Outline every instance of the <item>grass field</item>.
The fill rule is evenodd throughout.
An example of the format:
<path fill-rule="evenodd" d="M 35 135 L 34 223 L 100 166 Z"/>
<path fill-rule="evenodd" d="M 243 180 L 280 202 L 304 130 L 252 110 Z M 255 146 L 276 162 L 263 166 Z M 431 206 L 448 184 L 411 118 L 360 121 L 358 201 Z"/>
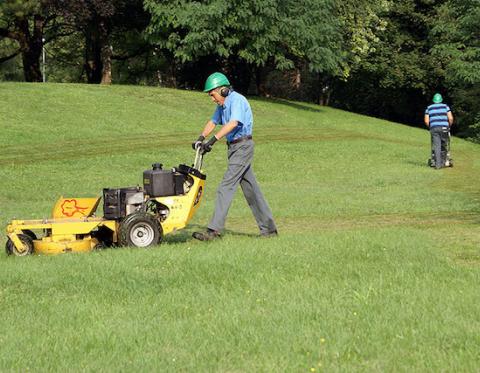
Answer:
<path fill-rule="evenodd" d="M 0 253 L 0 371 L 174 371 L 203 372 L 478 371 L 480 364 L 480 146 L 454 138 L 451 142 L 455 167 L 437 171 L 426 167 L 430 144 L 428 131 L 327 108 L 295 102 L 252 99 L 256 148 L 254 168 L 278 224 L 280 235 L 276 238 L 260 240 L 253 216 L 239 191 L 231 209 L 224 238 L 210 243 L 195 242 L 190 233 L 206 226 L 213 210 L 216 188 L 226 167 L 226 150 L 223 141 L 216 145 L 203 164 L 208 177 L 204 204 L 188 228 L 166 238 L 163 245 L 150 249 L 120 248 L 85 254 L 15 258 Z M 0 83 L 0 223 L 3 228 L 11 218 L 47 218 L 58 196 L 100 196 L 103 188 L 141 185 L 141 173 L 159 160 L 167 168 L 194 161 L 190 145 L 214 109 L 206 94 L 146 87 L 19 84 Z"/>

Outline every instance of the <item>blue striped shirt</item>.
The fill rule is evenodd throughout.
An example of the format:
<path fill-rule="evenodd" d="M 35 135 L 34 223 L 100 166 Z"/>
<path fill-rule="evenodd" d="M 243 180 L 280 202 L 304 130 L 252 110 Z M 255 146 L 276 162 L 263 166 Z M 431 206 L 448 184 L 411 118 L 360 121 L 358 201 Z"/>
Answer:
<path fill-rule="evenodd" d="M 425 110 L 425 115 L 429 115 L 429 123 L 430 127 L 441 126 L 449 126 L 448 118 L 447 113 L 451 111 L 448 105 L 441 103 L 433 104 L 427 107 L 426 112 Z"/>

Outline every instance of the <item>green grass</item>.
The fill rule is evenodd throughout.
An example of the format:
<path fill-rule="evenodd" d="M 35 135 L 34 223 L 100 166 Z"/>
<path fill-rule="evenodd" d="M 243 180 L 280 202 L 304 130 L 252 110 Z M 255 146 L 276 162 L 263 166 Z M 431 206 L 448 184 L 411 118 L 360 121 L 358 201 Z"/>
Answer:
<path fill-rule="evenodd" d="M 206 244 L 192 240 L 191 233 L 206 226 L 213 210 L 216 188 L 226 167 L 225 145 L 219 142 L 205 160 L 207 189 L 202 207 L 187 229 L 166 237 L 164 245 L 146 250 L 123 248 L 91 253 L 15 258 L 0 255 L 0 371 L 194 371 L 209 372 L 296 371 L 300 372 L 339 371 L 476 371 L 480 365 L 480 231 L 480 146 L 454 138 L 451 145 L 456 167 L 437 171 L 426 167 L 430 143 L 427 131 L 341 111 L 295 102 L 251 99 L 255 120 L 255 172 L 278 223 L 280 237 L 259 240 L 254 218 L 239 191 L 231 209 L 223 239 Z M 99 196 L 103 188 L 140 185 L 142 172 L 158 160 L 167 167 L 194 161 L 190 144 L 214 109 L 205 94 L 145 87 L 19 84 L 0 84 L 0 222 L 3 227 L 13 218 L 47 218 L 58 196 Z"/>

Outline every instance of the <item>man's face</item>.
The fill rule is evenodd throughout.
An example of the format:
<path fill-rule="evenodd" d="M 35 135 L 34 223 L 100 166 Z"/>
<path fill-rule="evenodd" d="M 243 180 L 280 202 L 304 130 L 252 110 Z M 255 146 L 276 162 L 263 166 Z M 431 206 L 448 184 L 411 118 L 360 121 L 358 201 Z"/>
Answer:
<path fill-rule="evenodd" d="M 223 105 L 225 101 L 225 97 L 221 96 L 218 89 L 215 89 L 209 92 L 208 93 L 212 100 L 214 102 L 218 105 L 223 106 Z"/>

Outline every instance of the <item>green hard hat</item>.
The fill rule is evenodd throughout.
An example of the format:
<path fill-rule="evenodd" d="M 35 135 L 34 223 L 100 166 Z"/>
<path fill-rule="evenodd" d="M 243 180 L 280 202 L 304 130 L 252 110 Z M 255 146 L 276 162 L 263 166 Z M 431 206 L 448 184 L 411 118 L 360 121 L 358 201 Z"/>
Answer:
<path fill-rule="evenodd" d="M 437 93 L 433 96 L 433 100 L 431 100 L 435 103 L 442 103 L 443 99 L 441 94 L 440 93 Z"/>
<path fill-rule="evenodd" d="M 229 86 L 230 82 L 229 81 L 225 75 L 219 72 L 215 72 L 208 77 L 205 83 L 204 90 L 204 92 L 208 92 L 216 88 L 223 86 Z"/>

